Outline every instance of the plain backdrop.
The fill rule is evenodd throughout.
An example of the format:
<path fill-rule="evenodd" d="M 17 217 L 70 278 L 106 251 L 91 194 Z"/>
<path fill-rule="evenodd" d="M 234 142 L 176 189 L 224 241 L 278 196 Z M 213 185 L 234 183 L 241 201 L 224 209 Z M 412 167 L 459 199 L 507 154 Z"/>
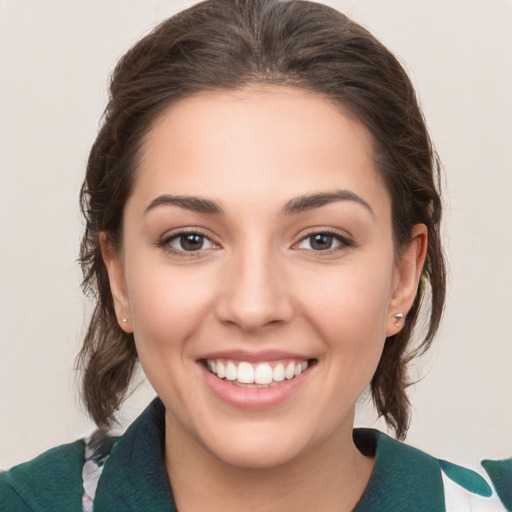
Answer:
<path fill-rule="evenodd" d="M 33 457 L 49 447 L 89 434 L 94 427 L 78 406 L 74 361 L 88 309 L 81 293 L 77 257 L 82 226 L 77 200 L 88 151 L 95 136 L 106 101 L 107 79 L 117 59 L 139 38 L 167 16 L 193 3 L 185 0 L 90 0 L 83 2 L 64 0 L 0 0 L 0 466 L 4 468 Z M 412 371 L 417 384 L 412 387 L 413 417 L 408 442 L 437 456 L 466 464 L 485 457 L 512 456 L 512 336 L 510 332 L 512 276 L 512 1 L 508 0 L 434 0 L 425 3 L 406 0 L 326 1 L 366 26 L 401 59 L 417 87 L 431 133 L 445 167 L 445 238 L 451 270 L 448 301 L 442 330 L 431 352 Z M 144 382 L 121 411 L 125 423 L 131 420 L 155 394 Z M 367 404 L 358 413 L 358 424 L 374 425 L 375 413 Z"/>

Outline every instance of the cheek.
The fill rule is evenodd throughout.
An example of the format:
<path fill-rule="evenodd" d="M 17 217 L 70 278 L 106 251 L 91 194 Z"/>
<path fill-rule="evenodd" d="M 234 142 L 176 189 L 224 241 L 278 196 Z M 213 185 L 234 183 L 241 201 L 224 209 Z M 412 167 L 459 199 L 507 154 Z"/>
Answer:
<path fill-rule="evenodd" d="M 361 356 L 364 350 L 377 355 L 377 360 L 386 337 L 386 330 L 389 313 L 389 306 L 392 294 L 393 266 L 389 259 L 387 263 L 374 261 L 367 265 L 359 267 L 352 266 L 342 269 L 336 268 L 329 272 L 319 273 L 311 277 L 310 286 L 304 286 L 304 280 L 296 295 L 302 298 L 301 307 L 317 330 L 329 344 L 332 351 L 341 351 L 346 355 L 350 353 Z"/>
<path fill-rule="evenodd" d="M 128 276 L 128 290 L 133 327 L 139 355 L 146 353 L 157 354 L 165 353 L 166 357 L 173 351 L 175 355 L 187 348 L 187 341 L 191 339 L 199 328 L 211 303 L 211 290 L 202 274 L 196 270 L 192 273 L 186 269 L 178 269 L 164 265 L 158 266 L 148 266 L 152 270 L 135 269 Z"/>
<path fill-rule="evenodd" d="M 319 273 L 312 277 L 310 286 L 303 282 L 298 294 L 306 308 L 316 315 L 322 317 L 326 326 L 340 324 L 357 326 L 363 333 L 366 327 L 372 327 L 385 326 L 387 315 L 392 293 L 392 273 L 388 268 L 384 272 L 375 267 L 373 272 L 366 269 L 356 269 L 352 267 L 345 269 L 335 269 L 331 272 Z"/>

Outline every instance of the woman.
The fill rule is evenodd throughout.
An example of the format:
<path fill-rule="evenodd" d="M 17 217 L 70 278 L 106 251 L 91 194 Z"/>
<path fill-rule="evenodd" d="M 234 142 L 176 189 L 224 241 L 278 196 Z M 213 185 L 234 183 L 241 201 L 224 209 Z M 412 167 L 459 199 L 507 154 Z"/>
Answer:
<path fill-rule="evenodd" d="M 81 201 L 87 224 L 81 254 L 86 289 L 97 294 L 97 302 L 79 359 L 84 370 L 83 397 L 100 430 L 91 440 L 60 447 L 1 476 L 0 497 L 7 510 L 298 510 L 453 510 L 465 503 L 495 511 L 507 506 L 507 463 L 486 462 L 489 479 L 409 448 L 374 430 L 353 430 L 355 402 L 369 384 L 377 410 L 402 439 L 409 421 L 406 366 L 414 356 L 428 349 L 438 327 L 444 302 L 445 272 L 439 234 L 441 215 L 437 162 L 410 81 L 394 57 L 366 31 L 332 9 L 306 2 L 208 0 L 168 20 L 129 51 L 116 67 L 104 124 L 91 151 Z M 159 396 L 119 440 L 106 436 L 138 361 Z M 424 293 L 430 289 L 427 328 L 415 349 L 410 345 Z"/>

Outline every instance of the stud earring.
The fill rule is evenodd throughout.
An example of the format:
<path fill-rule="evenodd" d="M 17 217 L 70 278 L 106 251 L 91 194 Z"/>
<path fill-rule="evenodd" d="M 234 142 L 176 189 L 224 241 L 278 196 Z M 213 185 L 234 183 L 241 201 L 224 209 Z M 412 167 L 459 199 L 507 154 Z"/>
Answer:
<path fill-rule="evenodd" d="M 123 323 L 127 323 L 128 319 L 126 318 L 124 318 L 122 319 Z"/>
<path fill-rule="evenodd" d="M 404 318 L 404 317 L 403 313 L 399 312 L 400 313 L 396 313 L 394 316 L 397 321 L 395 324 L 398 328 L 400 325 L 400 320 Z"/>

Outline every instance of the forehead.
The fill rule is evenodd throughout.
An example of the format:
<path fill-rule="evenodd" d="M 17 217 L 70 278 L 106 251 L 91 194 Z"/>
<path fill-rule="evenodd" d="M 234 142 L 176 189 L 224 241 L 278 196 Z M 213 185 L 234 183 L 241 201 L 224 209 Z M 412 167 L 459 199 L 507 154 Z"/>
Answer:
<path fill-rule="evenodd" d="M 293 196 L 311 192 L 348 188 L 355 193 L 362 193 L 387 202 L 388 196 L 374 165 L 371 136 L 361 124 L 344 114 L 336 104 L 313 92 L 281 86 L 258 86 L 235 91 L 218 91 L 196 94 L 173 104 L 157 119 L 148 134 L 143 145 L 134 193 L 145 198 L 146 202 L 163 193 L 217 196 L 221 201 L 225 199 L 260 202 L 271 197 L 282 202 Z"/>

